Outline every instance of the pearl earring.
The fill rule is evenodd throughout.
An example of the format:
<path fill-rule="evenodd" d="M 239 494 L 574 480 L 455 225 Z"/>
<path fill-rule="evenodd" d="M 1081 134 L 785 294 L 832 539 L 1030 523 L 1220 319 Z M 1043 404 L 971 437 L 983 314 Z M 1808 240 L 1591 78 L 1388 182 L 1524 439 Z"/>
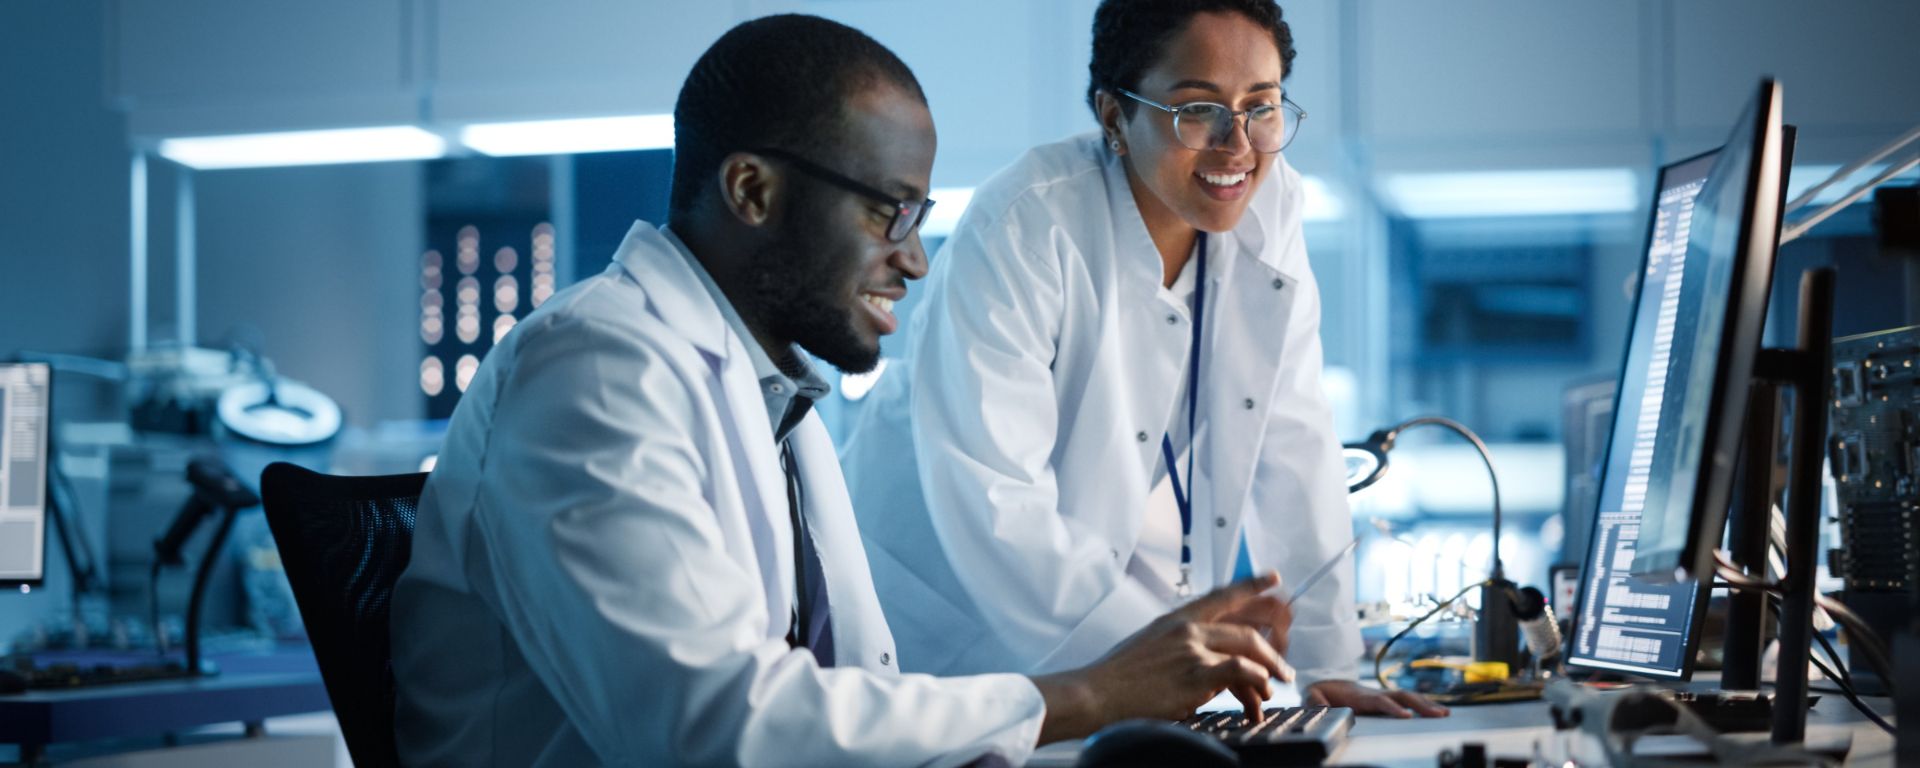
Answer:
<path fill-rule="evenodd" d="M 1111 139 L 1109 143 L 1111 149 L 1116 153 L 1121 150 L 1121 143 L 1116 139 Z"/>

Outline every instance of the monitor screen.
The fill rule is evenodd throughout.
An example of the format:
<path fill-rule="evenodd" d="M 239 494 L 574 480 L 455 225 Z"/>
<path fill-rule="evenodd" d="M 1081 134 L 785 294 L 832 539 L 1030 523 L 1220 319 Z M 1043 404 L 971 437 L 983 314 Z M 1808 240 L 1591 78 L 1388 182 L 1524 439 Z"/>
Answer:
<path fill-rule="evenodd" d="M 0 364 L 0 585 L 40 584 L 44 577 L 48 487 L 50 411 L 49 406 L 51 368 L 43 363 Z"/>
<path fill-rule="evenodd" d="M 1625 367 L 1618 383 L 1611 435 L 1601 471 L 1598 507 L 1586 548 L 1569 662 L 1583 667 L 1609 669 L 1662 678 L 1686 677 L 1704 593 L 1694 580 L 1652 585 L 1633 579 L 1630 573 L 1642 527 L 1642 512 L 1657 436 L 1650 423 L 1663 409 L 1674 338 L 1679 321 L 1685 263 L 1696 202 L 1716 161 L 1713 152 L 1668 165 L 1660 173 Z"/>
<path fill-rule="evenodd" d="M 1603 488 L 1602 510 L 1639 510 L 1638 548 L 1630 569 L 1636 577 L 1665 582 L 1713 575 L 1713 552 L 1721 543 L 1741 443 L 1742 423 L 1765 318 L 1780 212 L 1783 136 L 1779 85 L 1766 79 L 1740 117 L 1695 200 L 1685 247 L 1670 250 L 1662 264 L 1648 266 L 1667 273 L 1657 294 L 1646 294 L 1629 337 L 1629 354 L 1622 381 L 1641 380 L 1620 402 L 1609 463 L 1621 458 L 1626 482 L 1612 495 Z"/>

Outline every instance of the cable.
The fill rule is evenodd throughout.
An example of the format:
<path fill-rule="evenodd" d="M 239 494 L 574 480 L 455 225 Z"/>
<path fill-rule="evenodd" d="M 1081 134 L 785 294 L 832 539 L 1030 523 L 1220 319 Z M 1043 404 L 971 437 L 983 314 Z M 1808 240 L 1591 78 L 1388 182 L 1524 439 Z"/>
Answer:
<path fill-rule="evenodd" d="M 1860 648 L 1869 665 L 1892 694 L 1893 690 L 1893 670 L 1885 644 L 1859 615 L 1839 601 L 1816 592 L 1814 603 L 1846 628 L 1856 647 Z M 1727 582 L 1729 588 L 1758 591 L 1773 597 L 1777 603 L 1783 590 L 1779 584 L 1759 579 L 1745 573 L 1733 564 L 1725 552 L 1716 550 L 1714 554 L 1717 562 L 1716 575 Z M 1810 634 L 1825 642 L 1817 631 Z"/>
<path fill-rule="evenodd" d="M 1714 550 L 1717 567 L 1715 575 L 1724 580 L 1729 588 L 1735 588 L 1765 592 L 1777 595 L 1783 590 L 1777 582 L 1771 582 L 1749 574 L 1732 562 L 1729 555 L 1723 550 Z"/>
<path fill-rule="evenodd" d="M 1861 649 L 1870 665 L 1892 694 L 1895 677 L 1886 645 L 1858 614 L 1837 600 L 1816 593 L 1816 605 L 1824 609 L 1837 621 L 1846 626 L 1852 645 Z"/>
<path fill-rule="evenodd" d="M 1850 687 L 1854 686 L 1854 682 L 1851 676 L 1849 667 L 1842 661 L 1837 652 L 1823 634 L 1816 632 L 1813 636 L 1824 650 L 1839 672 L 1838 681 Z"/>
<path fill-rule="evenodd" d="M 1817 656 L 1810 655 L 1809 661 L 1824 674 L 1835 681 L 1840 692 L 1854 707 L 1877 726 L 1889 734 L 1895 734 L 1895 728 L 1887 722 L 1860 699 L 1851 685 L 1840 683 L 1838 675 L 1819 660 Z"/>
<path fill-rule="evenodd" d="M 1391 647 L 1418 626 L 1457 601 L 1472 590 L 1493 584 L 1493 580 L 1490 579 L 1468 585 L 1446 600 L 1441 602 L 1394 635 L 1377 651 L 1374 661 L 1374 678 L 1386 690 L 1396 690 L 1397 686 L 1388 681 L 1382 671 L 1383 660 Z"/>
<path fill-rule="evenodd" d="M 1862 714 L 1889 733 L 1893 733 L 1895 729 L 1859 697 L 1850 674 L 1840 659 L 1836 651 L 1823 634 L 1815 633 L 1815 637 L 1839 671 L 1838 677 L 1815 659 L 1814 663 L 1826 674 L 1836 682 L 1841 692 Z"/>

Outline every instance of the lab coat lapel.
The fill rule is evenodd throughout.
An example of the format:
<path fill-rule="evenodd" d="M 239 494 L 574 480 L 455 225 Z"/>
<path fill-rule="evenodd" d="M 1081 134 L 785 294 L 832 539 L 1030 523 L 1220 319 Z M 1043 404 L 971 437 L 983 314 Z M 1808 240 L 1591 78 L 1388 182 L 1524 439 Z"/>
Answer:
<path fill-rule="evenodd" d="M 741 495 L 748 508 L 746 516 L 766 597 L 769 635 L 784 637 L 791 622 L 794 569 L 792 533 L 788 515 L 785 480 L 760 388 L 742 339 L 731 330 L 722 313 L 685 258 L 655 226 L 636 221 L 615 259 L 643 286 L 658 317 L 700 349 L 714 376 L 707 384 L 722 411 L 724 438 L 742 486 Z"/>
<path fill-rule="evenodd" d="M 1138 209 L 1118 156 L 1109 156 L 1104 173 L 1109 210 L 1115 211 L 1114 238 L 1109 251 L 1114 254 L 1116 290 L 1121 299 L 1117 313 L 1114 358 L 1121 362 L 1114 369 L 1122 372 L 1132 384 L 1121 391 L 1131 401 L 1121 404 L 1136 433 L 1148 435 L 1146 439 L 1130 441 L 1148 478 L 1162 459 L 1162 435 L 1183 403 L 1176 402 L 1180 382 L 1186 376 L 1191 327 L 1166 320 L 1173 308 L 1160 297 L 1163 274 L 1162 262 Z M 1137 518 L 1126 522 L 1127 530 L 1138 531 L 1145 506 L 1137 504 L 1128 507 Z M 1147 342 L 1171 337 L 1167 342 Z"/>
<path fill-rule="evenodd" d="M 828 597 L 836 666 L 856 666 L 880 673 L 894 673 L 898 671 L 890 631 L 880 607 L 835 448 L 817 414 L 811 414 L 797 426 L 791 436 L 805 491 L 805 518 L 822 566 Z"/>
<path fill-rule="evenodd" d="M 1207 430 L 1206 451 L 1207 482 L 1200 486 L 1197 507 L 1225 519 L 1225 525 L 1205 525 L 1214 535 L 1212 570 L 1216 584 L 1230 580 L 1236 562 L 1240 518 L 1252 489 L 1253 473 L 1265 437 L 1269 400 L 1277 386 L 1299 280 L 1278 270 L 1268 259 L 1267 243 L 1258 226 L 1248 227 L 1245 222 L 1230 236 L 1221 238 L 1221 248 L 1211 254 L 1223 265 L 1210 280 L 1207 324 L 1210 330 L 1209 362 L 1204 362 L 1202 405 Z"/>

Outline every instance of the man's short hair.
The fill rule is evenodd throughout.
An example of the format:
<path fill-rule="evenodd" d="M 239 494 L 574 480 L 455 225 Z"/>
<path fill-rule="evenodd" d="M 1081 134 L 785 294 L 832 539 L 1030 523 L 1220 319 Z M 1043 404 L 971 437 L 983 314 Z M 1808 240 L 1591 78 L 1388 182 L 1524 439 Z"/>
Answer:
<path fill-rule="evenodd" d="M 775 147 L 828 162 L 841 148 L 850 96 L 879 82 L 898 86 L 925 104 L 925 96 L 910 69 L 887 48 L 860 31 L 833 21 L 809 15 L 785 14 L 753 19 L 729 30 L 700 57 L 685 80 L 675 107 L 675 151 L 669 211 L 670 224 L 687 215 L 703 190 L 714 183 L 715 173 L 728 154 L 760 147 Z"/>
<path fill-rule="evenodd" d="M 1090 77 L 1086 97 L 1098 120 L 1097 93 L 1121 88 L 1138 91 L 1143 74 L 1164 56 L 1169 41 L 1186 28 L 1193 16 L 1202 13 L 1238 13 L 1270 33 L 1281 58 L 1283 78 L 1291 75 L 1296 54 L 1290 28 L 1275 0 L 1103 0 L 1095 13 L 1089 73 Z M 1121 99 L 1122 110 L 1130 117 L 1138 104 L 1130 99 Z"/>

